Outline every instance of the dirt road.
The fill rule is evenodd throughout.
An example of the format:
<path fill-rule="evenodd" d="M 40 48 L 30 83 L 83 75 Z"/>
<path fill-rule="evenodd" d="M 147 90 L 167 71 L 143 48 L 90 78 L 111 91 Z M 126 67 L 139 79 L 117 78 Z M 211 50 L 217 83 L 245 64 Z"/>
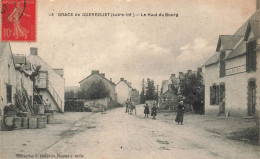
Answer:
<path fill-rule="evenodd" d="M 48 125 L 46 129 L 26 130 L 19 130 L 1 133 L 1 145 L 0 149 L 1 153 L 0 159 L 25 158 L 83 158 L 90 159 L 94 158 L 103 159 L 136 159 L 167 158 L 171 159 L 176 158 L 253 158 L 259 159 L 260 154 L 259 147 L 246 144 L 224 138 L 204 130 L 192 124 L 192 117 L 184 118 L 184 125 L 177 125 L 173 122 L 163 122 L 160 120 L 155 120 L 143 118 L 143 106 L 137 106 L 137 115 L 129 115 L 124 112 L 125 108 L 120 108 L 110 111 L 106 114 L 94 113 L 70 113 L 60 114 L 56 116 L 56 124 Z"/>

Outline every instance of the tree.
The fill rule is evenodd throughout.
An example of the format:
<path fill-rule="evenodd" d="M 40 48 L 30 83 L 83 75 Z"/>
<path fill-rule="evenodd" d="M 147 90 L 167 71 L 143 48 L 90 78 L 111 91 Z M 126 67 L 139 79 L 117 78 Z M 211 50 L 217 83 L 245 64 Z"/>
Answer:
<path fill-rule="evenodd" d="M 203 78 L 200 73 L 196 74 L 192 74 L 186 73 L 182 79 L 180 81 L 180 92 L 185 98 L 185 102 L 194 106 L 194 109 L 201 111 L 200 108 L 201 105 L 204 100 L 204 83 Z"/>
<path fill-rule="evenodd" d="M 142 104 L 146 103 L 145 102 L 145 82 L 143 78 L 142 83 L 142 90 L 140 96 L 141 105 Z"/>
<path fill-rule="evenodd" d="M 178 95 L 179 91 L 179 85 L 176 80 L 173 80 L 172 78 L 171 83 L 172 81 L 171 88 L 172 92 L 174 95 Z"/>
<path fill-rule="evenodd" d="M 101 80 L 97 82 L 96 81 L 91 84 L 89 88 L 81 90 L 77 93 L 77 97 L 81 98 L 82 99 L 99 99 L 107 97 L 111 96 L 110 95 L 110 91 L 106 89 L 105 85 Z"/>
<path fill-rule="evenodd" d="M 73 90 L 68 90 L 70 91 L 66 91 L 65 94 L 65 98 L 72 98 L 76 95 L 75 94 Z"/>
<path fill-rule="evenodd" d="M 145 96 L 146 100 L 155 100 L 155 94 L 156 96 L 155 92 L 155 88 L 154 81 L 148 78 L 147 81 L 146 92 Z"/>

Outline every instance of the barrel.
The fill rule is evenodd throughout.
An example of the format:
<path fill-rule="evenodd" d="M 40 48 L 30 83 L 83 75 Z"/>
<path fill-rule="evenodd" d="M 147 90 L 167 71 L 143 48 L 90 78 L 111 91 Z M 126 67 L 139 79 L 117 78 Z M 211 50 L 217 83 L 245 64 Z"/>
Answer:
<path fill-rule="evenodd" d="M 14 128 L 17 129 L 21 129 L 22 127 L 22 118 L 20 117 L 14 117 Z"/>
<path fill-rule="evenodd" d="M 37 119 L 37 127 L 40 128 L 45 128 L 45 124 L 46 120 L 45 122 L 45 116 L 38 116 Z"/>
<path fill-rule="evenodd" d="M 53 124 L 54 122 L 54 115 L 52 113 L 48 113 L 47 116 L 47 124 Z"/>
<path fill-rule="evenodd" d="M 11 127 L 13 127 L 14 119 L 14 117 L 12 116 L 8 116 L 6 117 L 5 118 L 5 122 L 6 126 Z"/>
<path fill-rule="evenodd" d="M 29 127 L 29 118 L 25 117 L 22 117 L 22 128 L 24 129 L 28 129 Z"/>
<path fill-rule="evenodd" d="M 44 106 L 45 105 L 38 105 L 38 114 L 40 115 L 44 115 L 44 109 L 45 111 Z"/>
<path fill-rule="evenodd" d="M 36 117 L 33 117 L 29 118 L 29 128 L 32 129 L 36 129 L 37 127 L 37 118 Z"/>

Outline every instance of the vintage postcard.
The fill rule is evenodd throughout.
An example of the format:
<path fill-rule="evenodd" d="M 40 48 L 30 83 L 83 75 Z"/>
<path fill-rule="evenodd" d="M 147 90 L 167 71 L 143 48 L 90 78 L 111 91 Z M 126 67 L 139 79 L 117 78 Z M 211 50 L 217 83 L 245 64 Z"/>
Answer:
<path fill-rule="evenodd" d="M 240 159 L 260 159 L 260 10 L 260 0 L 64 0 L 0 0 L 1 5 L 0 73 L 0 159 L 149 159 L 153 158 L 164 159 L 213 159 L 217 158 Z"/>

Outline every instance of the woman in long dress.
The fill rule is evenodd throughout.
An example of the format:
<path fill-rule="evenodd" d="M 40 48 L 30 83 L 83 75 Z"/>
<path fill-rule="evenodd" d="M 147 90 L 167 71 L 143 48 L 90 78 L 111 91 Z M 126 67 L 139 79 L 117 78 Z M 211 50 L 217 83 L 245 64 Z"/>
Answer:
<path fill-rule="evenodd" d="M 184 109 L 183 101 L 182 100 L 178 106 L 177 111 L 177 115 L 175 121 L 176 123 L 177 121 L 179 125 L 180 122 L 183 126 Z"/>

